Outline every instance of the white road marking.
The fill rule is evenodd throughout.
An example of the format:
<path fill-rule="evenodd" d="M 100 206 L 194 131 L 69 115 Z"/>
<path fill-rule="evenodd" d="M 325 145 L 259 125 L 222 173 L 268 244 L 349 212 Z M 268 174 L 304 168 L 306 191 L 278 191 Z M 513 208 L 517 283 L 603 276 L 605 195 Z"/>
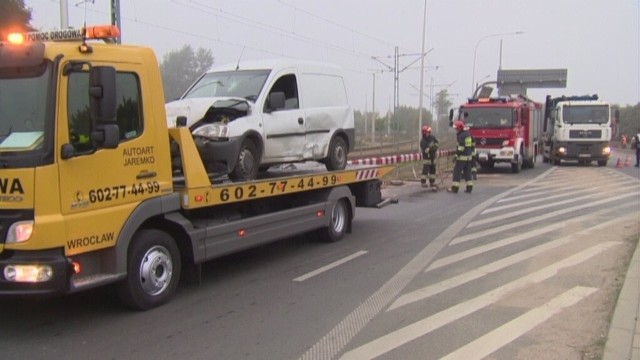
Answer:
<path fill-rule="evenodd" d="M 585 234 L 628 220 L 630 216 L 622 219 L 615 219 L 555 240 L 536 246 L 466 272 L 431 285 L 402 295 L 391 305 L 387 311 L 390 311 L 405 305 L 423 300 L 434 295 L 454 288 L 469 282 L 498 271 L 510 266 L 534 257 L 548 251 L 580 239 Z"/>
<path fill-rule="evenodd" d="M 458 320 L 463 317 L 497 302 L 506 295 L 512 292 L 546 280 L 557 274 L 562 269 L 574 266 L 583 262 L 615 245 L 621 244 L 618 242 L 605 242 L 580 252 L 561 261 L 555 263 L 535 272 L 520 278 L 474 298 L 458 304 L 390 333 L 345 353 L 340 359 L 347 360 L 357 360 L 372 359 L 421 337 L 441 327 Z"/>
<path fill-rule="evenodd" d="M 550 195 L 545 192 L 544 196 L 538 196 L 537 198 L 526 201 L 522 201 L 505 205 L 492 207 L 486 210 L 481 213 L 482 215 L 490 213 L 507 209 L 527 206 L 531 204 L 543 202 L 547 203 L 554 199 L 567 197 L 570 196 L 587 193 L 593 195 L 593 189 L 579 189 L 577 190 L 568 192 L 564 191 L 559 194 L 555 195 Z M 615 183 L 609 181 L 604 185 L 600 186 L 597 182 L 593 184 L 594 187 L 598 187 L 598 191 L 601 192 L 608 188 L 619 187 L 623 184 L 621 182 Z"/>
<path fill-rule="evenodd" d="M 497 201 L 514 193 L 542 179 L 555 170 L 551 168 L 539 176 L 484 201 L 468 211 L 454 222 L 425 247 L 412 259 L 368 298 L 363 302 L 303 354 L 299 359 L 308 360 L 325 360 L 334 359 L 337 354 L 379 313 L 423 270 L 444 247 L 448 245 L 453 237 L 480 212 Z"/>
<path fill-rule="evenodd" d="M 543 205 L 529 207 L 519 210 L 506 213 L 491 217 L 486 218 L 472 222 L 467 227 L 471 227 L 477 226 L 520 216 L 526 214 L 556 207 L 561 205 L 565 205 L 577 202 L 589 204 L 597 203 L 596 199 L 610 201 L 609 193 L 598 193 L 594 192 L 594 193 L 582 196 L 572 198 Z M 621 197 L 628 197 L 628 193 L 625 192 Z M 590 200 L 596 200 L 595 202 L 588 201 Z M 564 210 L 562 211 L 566 213 L 568 211 Z M 603 195 L 606 198 L 602 199 Z M 615 193 L 613 190 L 611 193 Z"/>
<path fill-rule="evenodd" d="M 516 222 L 494 227 L 484 230 L 457 237 L 451 241 L 450 245 L 454 245 L 486 236 L 495 234 L 514 229 L 518 229 L 522 226 L 527 225 L 551 218 L 552 219 L 558 216 L 565 214 L 566 211 L 573 211 L 590 206 L 591 206 L 591 203 L 582 206 L 572 207 L 574 208 L 565 209 L 553 212 Z M 627 207 L 635 206 L 635 204 L 624 203 L 622 204 L 617 204 L 607 209 L 611 210 L 620 210 Z M 618 198 L 612 200 L 617 200 Z"/>
<path fill-rule="evenodd" d="M 310 278 L 332 269 L 367 253 L 367 251 L 359 251 L 344 258 L 322 267 L 318 269 L 296 278 L 292 281 L 300 282 L 304 281 Z"/>
<path fill-rule="evenodd" d="M 500 327 L 486 334 L 451 353 L 439 359 L 442 360 L 466 360 L 481 359 L 487 356 L 503 347 L 549 319 L 563 310 L 576 304 L 598 290 L 597 288 L 593 288 L 577 286 L 555 298 L 541 306 L 533 309 Z"/>
<path fill-rule="evenodd" d="M 439 259 L 433 262 L 425 271 L 426 272 L 481 254 L 498 248 L 516 243 L 520 241 L 552 231 L 557 229 L 566 227 L 572 224 L 591 219 L 600 217 L 612 210 L 606 209 L 578 217 L 572 219 L 566 222 L 560 222 L 527 232 L 464 251 L 448 256 Z M 586 230 L 590 231 L 622 221 L 636 217 L 635 215 L 631 215 L 624 218 L 617 218 L 597 225 Z"/>
<path fill-rule="evenodd" d="M 582 204 L 567 208 L 564 208 L 538 217 L 536 218 L 541 219 L 551 218 L 573 212 L 574 211 L 596 206 L 607 203 L 630 197 L 628 193 L 624 193 L 624 194 L 595 201 L 586 202 Z M 511 214 L 509 214 L 476 221 L 469 223 L 467 227 L 472 227 L 500 220 L 503 220 L 507 217 L 511 217 Z"/>

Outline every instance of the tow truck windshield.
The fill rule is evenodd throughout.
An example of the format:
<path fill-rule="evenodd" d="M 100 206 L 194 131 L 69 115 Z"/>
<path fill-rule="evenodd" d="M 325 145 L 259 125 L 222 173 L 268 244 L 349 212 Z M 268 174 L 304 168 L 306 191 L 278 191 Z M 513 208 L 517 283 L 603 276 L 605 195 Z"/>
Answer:
<path fill-rule="evenodd" d="M 490 108 L 464 108 L 461 114 L 463 118 L 462 119 L 466 126 L 480 128 L 513 128 L 513 110 L 510 108 Z"/>
<path fill-rule="evenodd" d="M 609 109 L 607 105 L 573 105 L 569 106 L 564 106 L 562 112 L 562 119 L 564 123 L 573 124 L 607 124 L 609 121 Z"/>
<path fill-rule="evenodd" d="M 4 157 L 6 153 L 26 152 L 41 149 L 45 135 L 45 125 L 46 109 L 51 69 L 50 63 L 44 61 L 41 65 L 30 67 L 15 67 L 9 68 L 5 67 L 0 69 L 0 157 Z"/>
<path fill-rule="evenodd" d="M 270 72 L 269 70 L 247 70 L 243 71 L 210 72 L 201 77 L 187 92 L 182 99 L 199 98 L 224 97 L 234 97 L 247 99 L 255 102 L 263 87 Z"/>

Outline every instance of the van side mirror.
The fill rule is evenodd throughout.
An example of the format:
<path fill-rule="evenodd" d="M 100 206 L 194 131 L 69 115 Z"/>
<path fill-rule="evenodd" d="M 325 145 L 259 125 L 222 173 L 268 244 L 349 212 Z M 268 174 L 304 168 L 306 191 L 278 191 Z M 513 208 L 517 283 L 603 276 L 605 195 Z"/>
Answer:
<path fill-rule="evenodd" d="M 268 107 L 266 112 L 270 112 L 285 108 L 285 93 L 283 92 L 273 92 L 269 94 L 268 99 Z"/>

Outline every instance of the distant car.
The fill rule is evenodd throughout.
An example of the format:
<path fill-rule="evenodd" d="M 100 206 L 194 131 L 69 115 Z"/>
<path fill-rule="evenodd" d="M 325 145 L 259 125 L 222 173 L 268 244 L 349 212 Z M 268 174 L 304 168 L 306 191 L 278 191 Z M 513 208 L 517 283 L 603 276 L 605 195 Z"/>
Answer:
<path fill-rule="evenodd" d="M 354 145 L 354 113 L 349 103 L 341 69 L 337 66 L 323 63 L 284 59 L 234 63 L 212 68 L 196 81 L 180 99 L 166 104 L 167 120 L 170 127 L 178 126 L 178 117 L 186 117 L 186 126 L 191 130 L 206 168 L 211 173 L 225 173 L 234 181 L 250 180 L 272 165 L 313 160 L 324 163 L 328 171 L 344 169 L 347 163 L 347 155 Z"/>

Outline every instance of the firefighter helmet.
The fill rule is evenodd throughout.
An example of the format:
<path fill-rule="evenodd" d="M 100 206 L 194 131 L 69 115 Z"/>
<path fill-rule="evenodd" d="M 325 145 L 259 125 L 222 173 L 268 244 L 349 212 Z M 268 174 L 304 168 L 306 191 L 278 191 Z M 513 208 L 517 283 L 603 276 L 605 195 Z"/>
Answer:
<path fill-rule="evenodd" d="M 464 122 L 460 120 L 458 120 L 454 122 L 454 128 L 455 128 L 457 132 L 463 131 L 465 126 Z"/>
<path fill-rule="evenodd" d="M 426 125 L 422 127 L 422 134 L 424 135 L 428 135 L 430 134 L 432 130 L 430 126 Z"/>

